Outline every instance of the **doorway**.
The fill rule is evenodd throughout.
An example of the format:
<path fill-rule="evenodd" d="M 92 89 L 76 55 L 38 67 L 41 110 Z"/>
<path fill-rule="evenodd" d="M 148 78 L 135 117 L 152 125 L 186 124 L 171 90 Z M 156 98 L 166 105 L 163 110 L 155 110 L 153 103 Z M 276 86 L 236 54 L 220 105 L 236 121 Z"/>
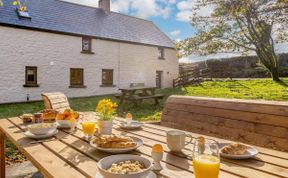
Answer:
<path fill-rule="evenodd" d="M 163 71 L 156 71 L 156 87 L 158 88 L 162 88 L 162 83 Z"/>

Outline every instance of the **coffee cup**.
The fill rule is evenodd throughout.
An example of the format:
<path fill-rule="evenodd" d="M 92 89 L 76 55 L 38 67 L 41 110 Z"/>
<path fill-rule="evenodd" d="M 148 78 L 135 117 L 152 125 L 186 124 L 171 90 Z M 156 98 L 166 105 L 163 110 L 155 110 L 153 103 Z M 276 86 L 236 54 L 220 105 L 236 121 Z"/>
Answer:
<path fill-rule="evenodd" d="M 166 136 L 168 148 L 172 151 L 175 152 L 179 152 L 187 145 L 193 141 L 193 137 L 190 135 L 185 133 L 185 132 L 178 130 L 169 130 L 171 131 L 167 131 L 167 136 Z M 190 137 L 191 139 L 187 144 L 185 141 L 186 137 Z"/>

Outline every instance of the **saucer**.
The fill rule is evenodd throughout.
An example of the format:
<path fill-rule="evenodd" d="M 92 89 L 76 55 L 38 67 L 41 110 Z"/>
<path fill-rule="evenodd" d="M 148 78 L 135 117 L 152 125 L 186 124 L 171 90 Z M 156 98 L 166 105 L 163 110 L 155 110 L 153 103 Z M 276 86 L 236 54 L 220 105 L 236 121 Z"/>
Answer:
<path fill-rule="evenodd" d="M 48 134 L 39 135 L 35 135 L 33 134 L 29 131 L 27 131 L 24 133 L 26 137 L 27 135 L 28 138 L 37 139 L 42 139 L 51 137 L 58 133 L 58 132 L 57 128 L 56 130 L 46 133 Z"/>
<path fill-rule="evenodd" d="M 157 178 L 157 176 L 152 170 L 146 178 Z M 103 178 L 103 176 L 98 172 L 95 177 L 96 178 Z"/>
<path fill-rule="evenodd" d="M 143 126 L 144 124 L 144 123 L 136 121 L 131 122 L 130 124 L 128 124 L 125 122 L 121 122 L 120 124 L 120 128 L 125 129 L 137 129 Z"/>

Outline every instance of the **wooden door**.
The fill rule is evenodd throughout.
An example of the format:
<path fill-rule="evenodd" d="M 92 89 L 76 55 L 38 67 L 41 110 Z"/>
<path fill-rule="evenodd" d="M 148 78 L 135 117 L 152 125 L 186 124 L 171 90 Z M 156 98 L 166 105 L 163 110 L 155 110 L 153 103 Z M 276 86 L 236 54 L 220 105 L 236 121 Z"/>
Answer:
<path fill-rule="evenodd" d="M 162 88 L 162 79 L 163 71 L 156 71 L 156 87 L 158 88 Z"/>

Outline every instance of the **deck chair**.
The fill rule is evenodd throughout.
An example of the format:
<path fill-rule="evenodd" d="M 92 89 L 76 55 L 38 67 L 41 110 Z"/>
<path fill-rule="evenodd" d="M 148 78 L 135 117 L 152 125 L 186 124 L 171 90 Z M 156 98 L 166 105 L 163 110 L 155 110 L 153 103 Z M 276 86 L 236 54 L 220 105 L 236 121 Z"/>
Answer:
<path fill-rule="evenodd" d="M 64 93 L 58 92 L 54 92 L 52 93 L 41 93 L 41 96 L 44 102 L 45 108 L 46 109 L 51 109 L 59 111 L 62 111 L 66 109 L 70 109 L 70 106 L 67 98 Z"/>

